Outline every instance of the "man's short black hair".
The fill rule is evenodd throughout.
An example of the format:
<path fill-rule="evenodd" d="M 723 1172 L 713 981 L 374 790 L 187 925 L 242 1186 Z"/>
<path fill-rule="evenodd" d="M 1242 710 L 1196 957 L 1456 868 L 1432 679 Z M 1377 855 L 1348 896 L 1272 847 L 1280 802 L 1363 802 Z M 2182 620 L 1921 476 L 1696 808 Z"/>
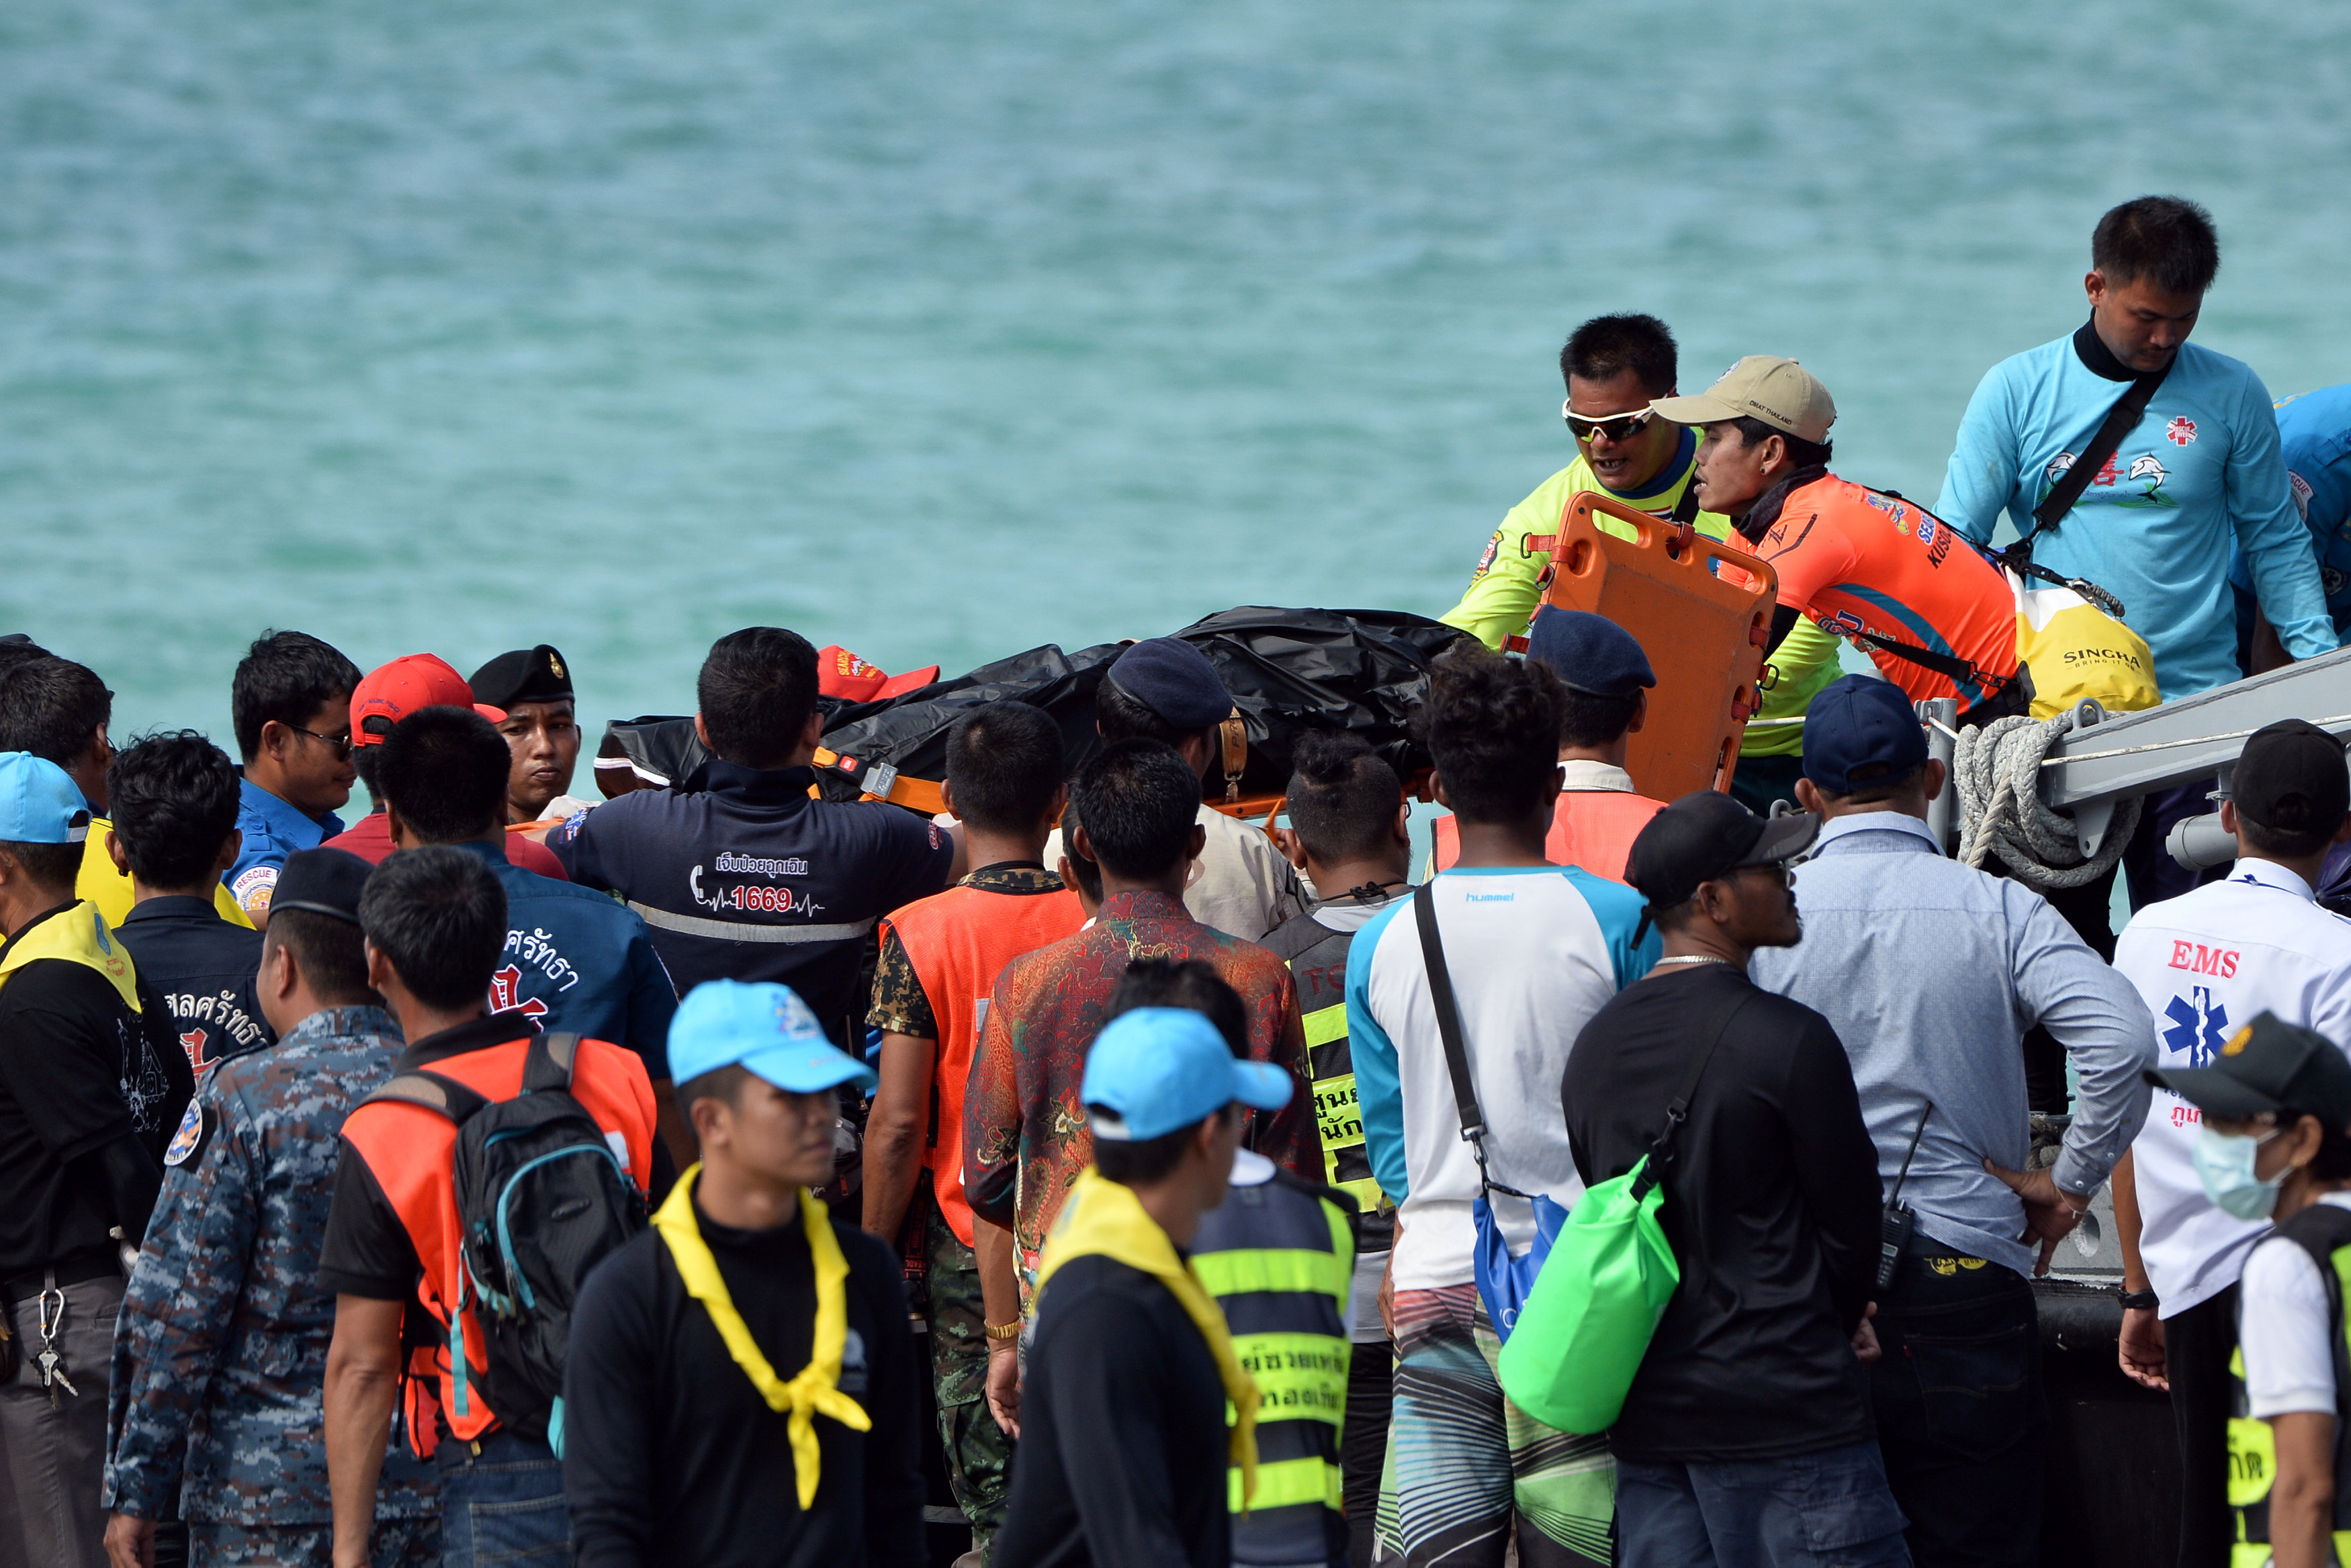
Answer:
<path fill-rule="evenodd" d="M 1042 711 L 1019 701 L 1003 701 L 974 710 L 954 723 L 947 740 L 945 774 L 954 794 L 956 812 L 962 820 L 985 831 L 1010 835 L 1034 832 L 1042 821 L 1065 777 L 1063 743 L 1058 725 Z"/>
<path fill-rule="evenodd" d="M 2103 215 L 2093 234 L 2093 265 L 2111 286 L 2119 287 L 2143 276 L 2167 295 L 2200 296 L 2210 288 L 2220 264 L 2217 233 L 2210 213 L 2199 203 L 2175 197 L 2149 195 L 2121 203 Z"/>
<path fill-rule="evenodd" d="M 1172 723 L 1106 679 L 1096 691 L 1095 706 L 1097 727 L 1103 742 L 1132 739 L 1155 741 L 1176 747 L 1204 732 L 1197 729 L 1186 729 Z"/>
<path fill-rule="evenodd" d="M 763 769 L 783 766 L 796 748 L 818 694 L 817 654 L 806 639 L 786 628 L 756 626 L 730 633 L 713 643 L 697 677 L 697 703 L 711 749 L 720 759 L 745 767 Z"/>
<path fill-rule="evenodd" d="M 1106 870 L 1133 881 L 1165 877 L 1186 858 L 1201 800 L 1198 776 L 1173 747 L 1159 742 L 1130 738 L 1107 745 L 1082 768 L 1072 794 L 1081 804 L 1082 823 L 1098 863 Z"/>
<path fill-rule="evenodd" d="M 1827 466 L 1833 460 L 1834 441 L 1810 442 L 1749 415 L 1733 421 L 1740 433 L 1742 448 L 1751 448 L 1768 437 L 1776 435 L 1782 439 L 1789 457 L 1795 467 Z"/>
<path fill-rule="evenodd" d="M 718 1100 L 731 1108 L 740 1108 L 742 1089 L 753 1075 L 738 1062 L 709 1070 L 676 1086 L 675 1103 L 690 1120 L 693 1104 L 697 1100 L 706 1098 Z"/>
<path fill-rule="evenodd" d="M 2269 810 L 2274 820 L 2265 825 L 2252 820 L 2241 807 L 2236 814 L 2240 831 L 2248 846 L 2263 856 L 2296 860 L 2318 854 L 2330 846 L 2343 823 L 2324 821 L 2307 797 L 2299 794 L 2287 794 L 2270 805 Z"/>
<path fill-rule="evenodd" d="M 87 753 L 96 734 L 110 722 L 112 694 L 94 672 L 79 664 L 50 655 L 19 663 L 0 676 L 0 751 L 26 752 L 68 769 Z"/>
<path fill-rule="evenodd" d="M 383 804 L 384 795 L 376 773 L 382 749 L 381 742 L 364 746 L 355 747 L 351 754 L 352 766 L 360 781 L 367 790 L 371 801 L 379 807 Z"/>
<path fill-rule="evenodd" d="M 1677 346 L 1668 327 L 1660 319 L 1644 313 L 1603 315 L 1582 323 L 1568 338 L 1559 358 L 1562 377 L 1598 381 L 1610 379 L 1630 369 L 1636 376 L 1644 390 L 1653 399 L 1666 397 L 1677 382 Z"/>
<path fill-rule="evenodd" d="M 476 838 L 503 824 L 512 755 L 507 742 L 490 722 L 469 708 L 442 706 L 421 709 L 401 720 L 379 745 L 365 749 L 380 753 L 374 763 L 375 787 L 419 837 L 430 844 L 448 844 Z"/>
<path fill-rule="evenodd" d="M 338 696 L 348 696 L 362 674 L 348 658 L 321 639 L 296 630 L 268 630 L 255 641 L 235 672 L 231 693 L 233 731 L 243 761 L 249 763 L 260 754 L 262 729 L 268 722 L 306 729 L 321 706 Z"/>
<path fill-rule="evenodd" d="M 1198 1122 L 1148 1139 L 1131 1141 L 1094 1139 L 1093 1151 L 1096 1169 L 1106 1179 L 1128 1185 L 1146 1185 L 1164 1179 L 1176 1169 L 1198 1132 Z M 1216 1115 L 1229 1117 L 1238 1116 L 1242 1108 L 1236 1103 L 1224 1107 Z M 1088 1106 L 1089 1116 L 1110 1114 L 1102 1106 Z"/>
<path fill-rule="evenodd" d="M 1562 745 L 1583 748 L 1598 748 L 1612 745 L 1625 734 L 1638 710 L 1642 700 L 1639 692 L 1619 696 L 1604 696 L 1570 688 L 1563 689 L 1560 741 Z"/>
<path fill-rule="evenodd" d="M 1924 773 L 1925 763 L 1919 763 L 1896 775 L 1885 763 L 1866 763 L 1847 770 L 1848 781 L 1855 786 L 1844 795 L 1822 789 L 1821 793 L 1826 800 L 1840 805 L 1876 804 L 1894 799 L 1904 793 Z"/>
<path fill-rule="evenodd" d="M 28 638 L 22 640 L 0 640 L 0 677 L 21 664 L 42 659 L 56 657 L 51 651 L 32 641 Z"/>
<path fill-rule="evenodd" d="M 221 850 L 235 826 L 242 787 L 235 766 L 223 751 L 198 731 L 183 730 L 143 736 L 116 755 L 107 774 L 110 822 L 136 878 L 155 888 L 184 888 L 209 882 Z"/>
<path fill-rule="evenodd" d="M 368 983 L 364 940 L 360 928 L 347 920 L 305 909 L 286 909 L 274 912 L 266 926 L 263 961 L 266 963 L 270 943 L 288 947 L 315 999 L 328 1006 L 381 1005 L 381 999 Z"/>
<path fill-rule="evenodd" d="M 1287 785 L 1287 811 L 1290 825 L 1310 857 L 1326 866 L 1337 865 L 1351 857 L 1380 853 L 1390 842 L 1403 788 L 1394 770 L 1362 737 L 1343 732 L 1313 732 L 1301 735 L 1292 749 L 1293 770 Z"/>
<path fill-rule="evenodd" d="M 1081 825 L 1082 818 L 1074 790 L 1066 804 L 1059 826 L 1061 836 L 1062 852 L 1070 861 L 1072 874 L 1085 898 L 1098 906 L 1103 896 L 1101 868 L 1098 863 L 1080 853 L 1075 841 L 1076 829 Z"/>
<path fill-rule="evenodd" d="M 40 888 L 54 893 L 68 893 L 73 889 L 86 849 L 85 843 L 51 844 L 0 841 L 0 851 L 15 860 Z"/>
<path fill-rule="evenodd" d="M 1510 824 L 1539 811 L 1548 784 L 1556 773 L 1563 686 L 1552 670 L 1536 661 L 1513 659 L 1489 652 L 1466 639 L 1438 658 L 1432 666 L 1428 696 L 1418 720 L 1452 811 L 1465 822 Z"/>
<path fill-rule="evenodd" d="M 429 1007 L 450 1012 L 485 1002 L 507 935 L 507 901 L 502 888 L 486 860 L 457 847 L 434 846 L 394 853 L 371 873 L 361 896 L 360 912 L 366 940 L 383 954 L 408 990 Z"/>
<path fill-rule="evenodd" d="M 1184 1008 L 1202 1013 L 1215 1025 L 1237 1058 L 1248 1055 L 1248 1009 L 1240 994 L 1219 976 L 1213 965 L 1199 958 L 1178 961 L 1158 956 L 1134 959 L 1118 981 L 1103 1017 L 1103 1025 L 1128 1012 L 1145 1007 Z"/>

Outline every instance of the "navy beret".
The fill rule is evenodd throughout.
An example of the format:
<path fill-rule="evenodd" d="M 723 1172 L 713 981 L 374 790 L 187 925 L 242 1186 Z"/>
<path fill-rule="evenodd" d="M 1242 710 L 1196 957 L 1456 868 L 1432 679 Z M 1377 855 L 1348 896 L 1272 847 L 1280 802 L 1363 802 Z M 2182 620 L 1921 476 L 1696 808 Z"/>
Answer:
<path fill-rule="evenodd" d="M 542 644 L 529 649 L 508 651 L 494 658 L 475 672 L 468 683 L 477 702 L 503 709 L 523 702 L 557 701 L 575 697 L 574 690 L 566 663 L 556 648 Z"/>
<path fill-rule="evenodd" d="M 1186 730 L 1202 729 L 1225 720 L 1233 709 L 1232 700 L 1212 665 L 1197 649 L 1178 638 L 1164 637 L 1139 641 L 1127 648 L 1113 663 L 1106 679 L 1169 724 Z"/>
<path fill-rule="evenodd" d="M 1905 776 L 1929 758 L 1924 730 L 1907 696 L 1890 681 L 1872 676 L 1849 673 L 1819 691 L 1806 708 L 1802 742 L 1802 774 L 1820 789 L 1833 794 L 1849 794 L 1870 784 Z M 1854 778 L 1855 771 L 1866 769 L 1865 777 Z"/>
<path fill-rule="evenodd" d="M 372 867 L 361 857 L 348 851 L 323 846 L 294 853 L 285 861 L 273 889 L 268 906 L 273 913 L 292 909 L 329 916 L 358 925 L 360 898 Z"/>
<path fill-rule="evenodd" d="M 1545 607 L 1534 618 L 1525 656 L 1547 667 L 1573 690 L 1600 697 L 1625 697 L 1656 684 L 1651 666 L 1633 636 L 1605 618 L 1588 612 Z"/>

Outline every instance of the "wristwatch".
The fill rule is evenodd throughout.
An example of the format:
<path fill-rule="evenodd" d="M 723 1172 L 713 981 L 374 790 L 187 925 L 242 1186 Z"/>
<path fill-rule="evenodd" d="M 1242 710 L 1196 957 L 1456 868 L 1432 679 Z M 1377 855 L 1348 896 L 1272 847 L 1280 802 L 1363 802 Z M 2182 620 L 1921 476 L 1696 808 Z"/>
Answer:
<path fill-rule="evenodd" d="M 1008 1341 L 1018 1338 L 1023 1326 L 1023 1320 L 1017 1319 L 1010 1323 L 1002 1324 L 985 1324 L 986 1338 L 992 1341 Z"/>
<path fill-rule="evenodd" d="M 2126 1310 L 2156 1310 L 2159 1305 L 2159 1299 L 2157 1293 L 2151 1289 L 2135 1292 L 2125 1290 L 2118 1291 L 2118 1298 L 2121 1305 Z"/>

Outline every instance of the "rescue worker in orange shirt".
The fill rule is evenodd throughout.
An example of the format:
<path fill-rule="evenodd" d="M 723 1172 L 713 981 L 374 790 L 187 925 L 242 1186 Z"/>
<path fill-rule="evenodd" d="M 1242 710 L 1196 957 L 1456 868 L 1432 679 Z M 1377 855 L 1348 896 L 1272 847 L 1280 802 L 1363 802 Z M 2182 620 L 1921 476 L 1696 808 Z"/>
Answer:
<path fill-rule="evenodd" d="M 1867 651 L 1882 673 L 1915 701 L 1957 697 L 1962 724 L 2027 711 L 2032 688 L 2016 658 L 2014 598 L 2001 573 L 1953 528 L 1914 502 L 1837 478 L 1828 472 L 1835 409 L 1827 389 L 1793 359 L 1749 355 L 1702 395 L 1663 399 L 1651 406 L 1661 418 L 1704 427 L 1696 475 L 1702 507 L 1733 517 L 1738 536 L 1779 574 L 1771 647 L 1776 649 L 1801 615 Z"/>
<path fill-rule="evenodd" d="M 991 1339 L 1008 1341 L 1019 1331 L 1017 1318 L 1000 1333 L 987 1324 L 976 1244 L 994 1248 L 1008 1276 L 1011 1266 L 1011 1233 L 975 1219 L 963 1188 L 964 1097 L 979 1030 L 998 974 L 1011 960 L 1072 935 L 1086 919 L 1075 893 L 1040 862 L 1043 846 L 1067 798 L 1062 740 L 1056 722 L 1035 707 L 1007 701 L 980 708 L 957 722 L 947 739 L 944 790 L 947 810 L 960 820 L 974 871 L 948 889 L 901 908 L 884 919 L 867 1026 L 882 1031 L 879 1085 L 869 1117 L 863 1163 L 862 1228 L 890 1241 L 907 1236 L 901 1253 L 922 1258 L 939 1429 L 952 1488 L 983 1560 L 989 1552 L 1008 1497 L 1011 1442 L 992 1416 L 985 1397 Z"/>
<path fill-rule="evenodd" d="M 1562 786 L 1545 842 L 1545 857 L 1556 865 L 1578 867 L 1594 875 L 1623 883 L 1633 840 L 1666 804 L 1638 794 L 1625 766 L 1630 735 L 1642 728 L 1647 713 L 1647 690 L 1656 685 L 1654 673 L 1638 642 L 1619 626 L 1594 613 L 1546 607 L 1531 622 L 1526 657 L 1551 669 L 1568 688 L 1558 743 Z M 1432 862 L 1437 871 L 1450 867 L 1459 857 L 1458 826 L 1449 815 L 1436 822 Z"/>

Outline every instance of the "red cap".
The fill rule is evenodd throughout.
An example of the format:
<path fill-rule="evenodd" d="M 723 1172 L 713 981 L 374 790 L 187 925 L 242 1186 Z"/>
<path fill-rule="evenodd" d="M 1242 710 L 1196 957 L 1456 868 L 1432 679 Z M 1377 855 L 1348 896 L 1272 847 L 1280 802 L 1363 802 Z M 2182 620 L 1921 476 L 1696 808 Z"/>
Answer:
<path fill-rule="evenodd" d="M 474 702 L 469 684 L 451 666 L 434 655 L 420 652 L 397 659 L 364 675 L 351 693 L 350 711 L 353 748 L 380 744 L 400 720 L 423 708 L 434 706 L 469 706 L 494 723 L 506 720 L 505 711 Z"/>
<path fill-rule="evenodd" d="M 893 677 L 877 667 L 837 645 L 829 645 L 818 652 L 820 693 L 860 703 L 889 699 L 935 682 L 941 667 L 935 665 Z"/>

